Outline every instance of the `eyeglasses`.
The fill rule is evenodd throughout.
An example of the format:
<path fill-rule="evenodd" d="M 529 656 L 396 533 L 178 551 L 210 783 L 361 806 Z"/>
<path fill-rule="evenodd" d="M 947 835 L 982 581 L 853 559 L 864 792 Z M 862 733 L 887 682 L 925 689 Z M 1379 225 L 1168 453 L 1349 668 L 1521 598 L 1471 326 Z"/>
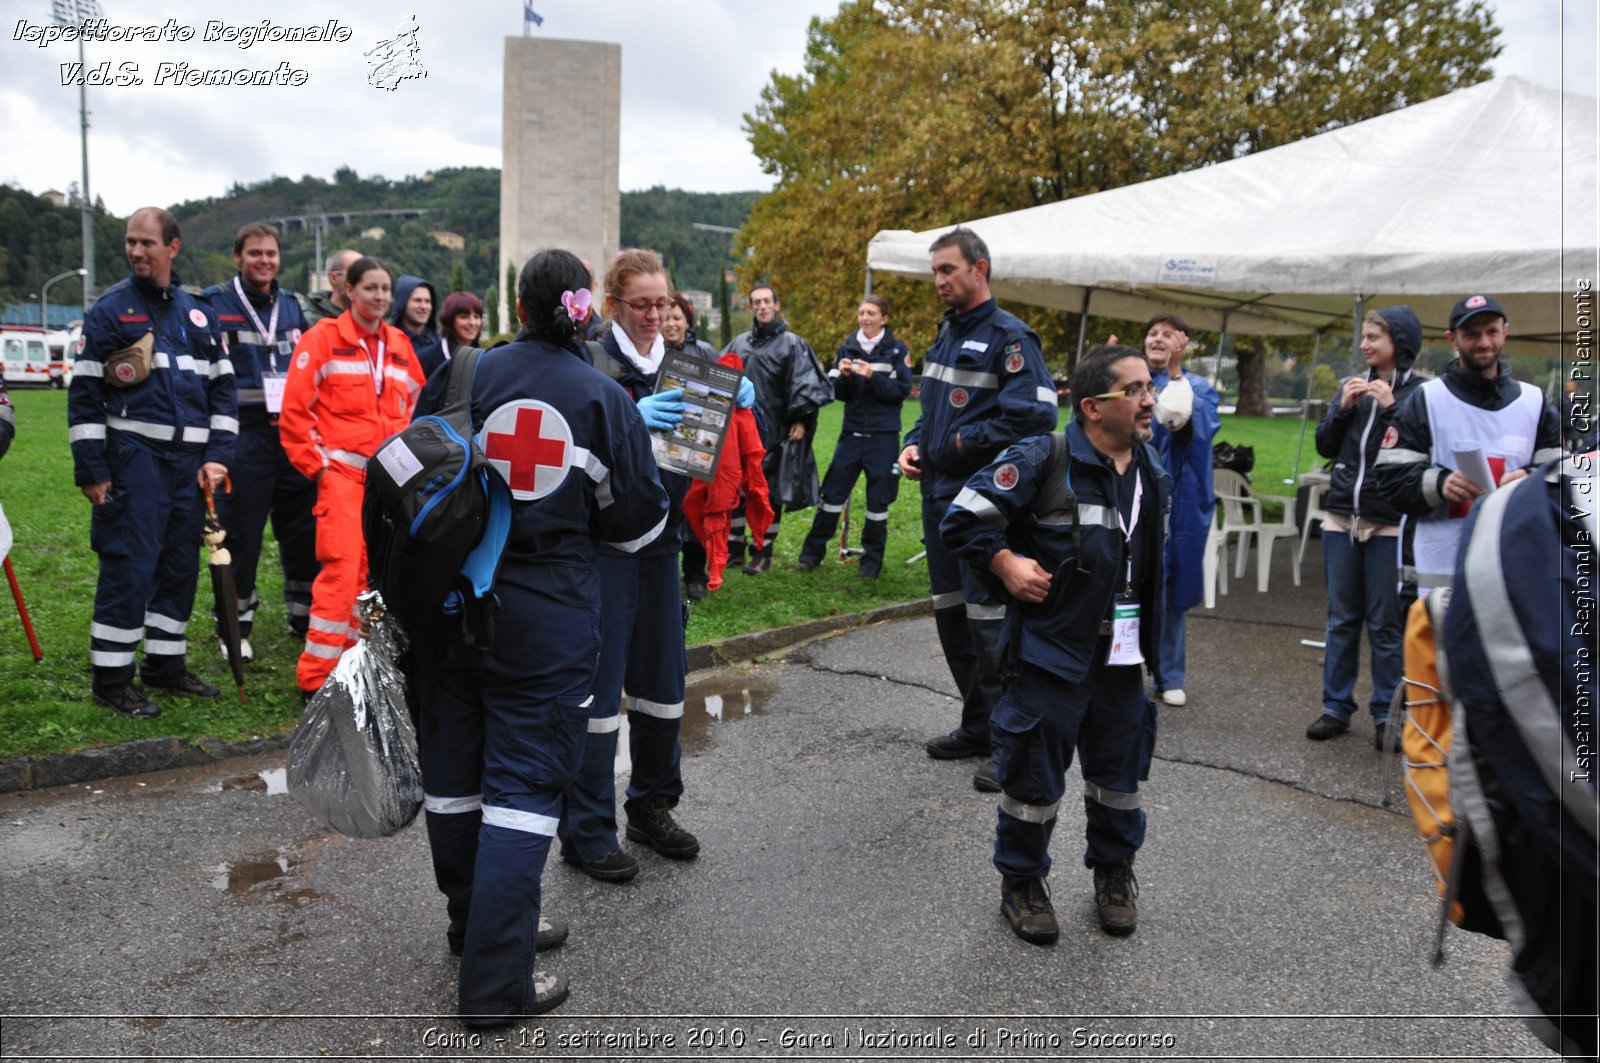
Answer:
<path fill-rule="evenodd" d="M 645 314 L 654 309 L 659 313 L 664 314 L 675 305 L 673 301 L 664 299 L 653 301 L 641 299 L 637 300 L 620 300 L 638 314 Z"/>
<path fill-rule="evenodd" d="M 1153 386 L 1142 383 L 1136 383 L 1119 390 L 1088 397 L 1099 400 L 1107 400 L 1125 397 L 1140 401 L 1147 395 L 1154 396 L 1155 392 Z"/>

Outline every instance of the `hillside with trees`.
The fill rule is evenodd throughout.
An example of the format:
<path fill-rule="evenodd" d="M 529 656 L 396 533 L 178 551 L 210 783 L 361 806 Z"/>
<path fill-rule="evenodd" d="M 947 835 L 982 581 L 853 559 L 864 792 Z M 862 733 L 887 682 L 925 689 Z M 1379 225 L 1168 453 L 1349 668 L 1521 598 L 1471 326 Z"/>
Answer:
<path fill-rule="evenodd" d="M 224 281 L 236 271 L 231 255 L 233 234 L 245 222 L 349 212 L 357 216 L 328 226 L 323 238 L 323 254 L 347 244 L 376 252 L 402 271 L 426 276 L 444 291 L 460 283 L 481 294 L 497 279 L 500 171 L 492 168 L 452 168 L 398 180 L 360 175 L 346 166 L 328 178 L 275 176 L 249 184 L 237 184 L 219 196 L 169 205 L 183 229 L 184 246 L 176 268 L 186 284 L 204 285 Z M 729 264 L 730 234 L 694 228 L 694 222 L 734 228 L 742 225 L 761 193 L 696 193 L 658 188 L 622 194 L 620 227 L 623 246 L 650 246 L 662 251 L 679 287 L 716 291 L 720 272 Z M 60 208 L 27 191 L 0 185 L 0 305 L 25 302 L 49 276 L 74 268 L 81 260 L 80 214 L 76 201 Z M 101 203 L 96 214 L 96 278 L 101 289 L 127 275 L 122 250 L 124 219 L 106 213 Z M 307 227 L 284 226 L 282 279 L 288 288 L 304 289 L 317 268 L 314 235 Z M 52 304 L 77 301 L 76 281 L 63 281 L 51 289 Z M 431 231 L 453 232 L 464 238 L 462 251 L 439 244 Z M 420 217 L 362 216 L 357 211 L 425 211 Z M 379 240 L 360 235 L 371 227 L 384 230 Z"/>

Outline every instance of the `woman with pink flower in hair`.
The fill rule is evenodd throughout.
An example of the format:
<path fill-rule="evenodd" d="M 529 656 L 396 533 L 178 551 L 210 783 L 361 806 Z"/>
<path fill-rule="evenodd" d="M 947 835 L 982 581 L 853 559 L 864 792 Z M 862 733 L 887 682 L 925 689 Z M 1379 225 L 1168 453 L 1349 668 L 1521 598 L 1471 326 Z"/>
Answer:
<path fill-rule="evenodd" d="M 648 432 L 633 401 L 586 362 L 581 332 L 591 301 L 587 268 L 569 251 L 551 250 L 536 253 L 521 270 L 516 307 L 522 326 L 515 342 L 484 352 L 472 368 L 470 414 L 474 437 L 512 495 L 512 522 L 495 579 L 492 638 L 477 626 L 470 641 L 460 619 L 439 613 L 433 629 L 418 634 L 412 680 L 417 696 L 427 829 L 438 887 L 447 899 L 447 944 L 460 957 L 459 1010 L 467 1025 L 499 1025 L 556 1007 L 567 995 L 566 979 L 534 971 L 534 955 L 562 942 L 566 927 L 540 915 L 542 871 L 562 812 L 563 794 L 582 761 L 600 647 L 602 583 L 597 554 L 648 550 L 667 525 L 669 501 L 658 479 Z M 438 411 L 451 375 L 465 364 L 457 358 L 437 373 L 423 392 L 418 414 Z"/>

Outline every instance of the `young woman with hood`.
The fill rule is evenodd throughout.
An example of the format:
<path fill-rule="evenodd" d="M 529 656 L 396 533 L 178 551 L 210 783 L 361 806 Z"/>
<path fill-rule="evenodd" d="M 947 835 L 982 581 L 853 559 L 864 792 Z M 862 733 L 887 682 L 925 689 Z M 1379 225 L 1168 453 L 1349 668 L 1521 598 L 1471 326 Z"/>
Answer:
<path fill-rule="evenodd" d="M 406 335 L 422 366 L 424 373 L 430 377 L 448 360 L 449 349 L 439 334 L 437 324 L 437 310 L 439 303 L 434 286 L 424 279 L 413 275 L 402 275 L 395 284 L 394 297 L 389 323 L 402 330 Z"/>
<path fill-rule="evenodd" d="M 1387 729 L 1391 700 L 1401 679 L 1403 622 L 1398 587 L 1402 512 L 1379 492 L 1372 468 L 1396 410 L 1421 382 L 1411 370 L 1421 344 L 1421 325 L 1409 306 L 1396 306 L 1366 314 L 1359 346 L 1369 366 L 1365 374 L 1346 379 L 1315 435 L 1318 454 L 1335 460 L 1324 508 L 1329 513 L 1322 530 L 1328 597 L 1328 611 L 1322 712 L 1305 733 L 1316 742 L 1345 733 L 1355 712 L 1354 689 L 1359 663 L 1360 631 L 1365 624 L 1372 660 L 1371 710 L 1376 728 L 1375 745 L 1384 750 L 1387 732 L 1398 748 L 1399 728 Z"/>

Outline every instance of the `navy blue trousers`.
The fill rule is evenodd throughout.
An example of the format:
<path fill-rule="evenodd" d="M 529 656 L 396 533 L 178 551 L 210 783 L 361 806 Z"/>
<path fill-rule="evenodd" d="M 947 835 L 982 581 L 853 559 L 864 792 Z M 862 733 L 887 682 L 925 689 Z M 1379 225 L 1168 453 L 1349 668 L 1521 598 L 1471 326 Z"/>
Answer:
<path fill-rule="evenodd" d="M 978 580 L 967 563 L 944 546 L 938 528 L 953 498 L 930 498 L 924 494 L 922 510 L 924 536 L 936 628 L 944 655 L 962 698 L 962 710 L 958 730 L 966 737 L 988 745 L 990 741 L 990 718 L 1000 695 L 999 642 L 1005 619 L 1006 606 L 990 595 Z"/>
<path fill-rule="evenodd" d="M 898 435 L 846 433 L 840 438 L 820 490 L 821 502 L 800 553 L 801 557 L 820 561 L 825 557 L 827 545 L 837 530 L 841 514 L 859 476 L 866 473 L 866 512 L 858 520 L 863 565 L 875 569 L 881 568 L 884 558 L 889 510 L 898 495 L 899 478 L 894 473 L 900 448 Z"/>
<path fill-rule="evenodd" d="M 531 1003 L 542 872 L 560 815 L 563 791 L 575 776 L 581 756 L 599 638 L 598 575 L 589 567 L 519 563 L 507 558 L 495 583 L 500 605 L 497 640 L 486 653 L 472 650 L 450 635 L 418 641 L 415 677 L 427 828 L 437 884 L 446 897 L 450 946 L 460 949 L 459 1009 L 462 1016 L 509 1019 L 527 1014 Z"/>
<path fill-rule="evenodd" d="M 567 791 L 560 832 L 564 854 L 592 863 L 618 848 L 615 789 L 617 740 L 624 708 L 627 712 L 631 768 L 624 809 L 628 814 L 660 799 L 674 808 L 683 792 L 679 738 L 683 714 L 686 667 L 683 605 L 678 582 L 679 554 L 631 557 L 603 554 L 597 559 L 604 604 L 601 617 L 601 644 L 580 770 Z"/>
<path fill-rule="evenodd" d="M 1146 818 L 1139 797 L 1139 783 L 1147 778 L 1155 741 L 1156 708 L 1145 696 L 1141 667 L 1104 665 L 1110 639 L 1100 638 L 1095 660 L 1082 682 L 1070 683 L 1025 661 L 1008 685 L 992 720 L 997 752 L 997 774 L 1001 789 L 993 863 L 1004 876 L 1016 879 L 1048 876 L 1051 864 L 1048 848 L 1064 793 L 1066 772 L 1077 753 L 1085 786 L 1086 838 L 1085 865 L 1092 868 L 1132 857 L 1145 840 Z"/>
<path fill-rule="evenodd" d="M 282 447 L 277 427 L 263 420 L 243 419 L 230 472 L 232 492 L 216 496 L 218 517 L 227 533 L 239 603 L 241 635 L 250 637 L 258 604 L 257 575 L 265 528 L 269 520 L 278 546 L 283 578 L 283 595 L 288 625 L 293 634 L 304 637 L 309 620 L 312 584 L 319 568 L 315 553 L 315 522 L 311 512 L 316 499 L 316 485 L 292 467 Z"/>
<path fill-rule="evenodd" d="M 123 432 L 109 432 L 106 453 L 112 484 L 107 502 L 92 508 L 90 542 L 101 561 L 90 635 L 94 684 L 105 688 L 132 682 L 138 645 L 143 639 L 145 654 L 140 670 L 145 681 L 171 685 L 185 673 L 186 633 L 196 591 L 204 507 L 196 477 L 203 457 L 198 451 L 176 452 L 130 440 Z"/>

